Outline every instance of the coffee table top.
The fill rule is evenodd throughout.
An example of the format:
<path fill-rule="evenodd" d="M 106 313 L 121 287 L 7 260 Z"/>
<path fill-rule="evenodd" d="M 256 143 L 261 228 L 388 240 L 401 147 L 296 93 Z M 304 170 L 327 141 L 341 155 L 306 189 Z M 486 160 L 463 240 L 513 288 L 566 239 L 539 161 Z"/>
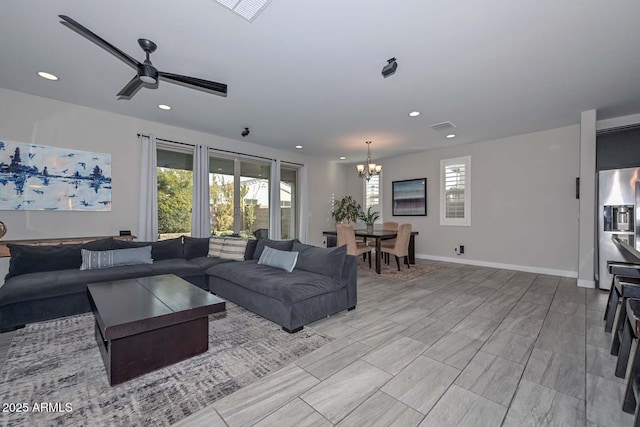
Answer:
<path fill-rule="evenodd" d="M 97 323 L 105 339 L 115 339 L 207 316 L 225 310 L 225 301 L 174 275 L 160 275 L 97 283 L 87 285 Z"/>

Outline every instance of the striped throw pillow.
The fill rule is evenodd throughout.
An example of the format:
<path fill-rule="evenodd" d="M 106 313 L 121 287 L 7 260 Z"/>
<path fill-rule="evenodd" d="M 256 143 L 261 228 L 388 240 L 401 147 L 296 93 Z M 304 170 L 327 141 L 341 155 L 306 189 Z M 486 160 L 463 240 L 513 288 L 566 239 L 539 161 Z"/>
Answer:
<path fill-rule="evenodd" d="M 225 239 L 226 238 L 222 237 L 211 236 L 209 240 L 209 251 L 207 256 L 210 257 L 220 257 L 221 255 L 221 251 L 222 251 Z"/>
<path fill-rule="evenodd" d="M 248 240 L 241 238 L 226 237 L 221 251 L 219 256 L 223 259 L 233 260 L 238 261 L 244 261 L 244 257 Z"/>

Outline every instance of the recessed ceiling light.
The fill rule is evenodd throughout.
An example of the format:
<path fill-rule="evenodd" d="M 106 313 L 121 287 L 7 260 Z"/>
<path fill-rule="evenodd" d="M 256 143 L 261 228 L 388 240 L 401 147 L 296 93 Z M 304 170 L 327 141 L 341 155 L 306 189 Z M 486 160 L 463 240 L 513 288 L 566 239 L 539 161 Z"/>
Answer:
<path fill-rule="evenodd" d="M 408 114 L 411 117 L 416 117 L 420 115 L 421 113 L 418 111 L 413 111 Z"/>
<path fill-rule="evenodd" d="M 340 156 L 339 158 L 340 160 L 344 160 L 347 158 L 344 156 Z"/>
<path fill-rule="evenodd" d="M 54 81 L 58 80 L 58 77 L 50 73 L 49 73 L 41 71 L 37 73 L 42 78 Z"/>
<path fill-rule="evenodd" d="M 171 107 L 169 105 L 163 104 L 159 104 L 158 107 L 159 109 L 166 110 L 171 110 Z"/>
<path fill-rule="evenodd" d="M 302 149 L 303 148 L 302 145 L 296 145 L 295 148 L 298 149 Z"/>
<path fill-rule="evenodd" d="M 451 139 L 456 137 L 456 135 L 454 134 L 448 134 L 446 137 L 446 138 Z"/>

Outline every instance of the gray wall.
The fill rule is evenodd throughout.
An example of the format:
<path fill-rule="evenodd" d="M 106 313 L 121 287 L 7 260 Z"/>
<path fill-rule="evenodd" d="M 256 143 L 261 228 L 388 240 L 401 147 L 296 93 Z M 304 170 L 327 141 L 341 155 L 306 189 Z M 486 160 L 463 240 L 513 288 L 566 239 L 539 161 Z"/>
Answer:
<path fill-rule="evenodd" d="M 411 223 L 419 233 L 415 244 L 418 257 L 513 268 L 571 276 L 577 276 L 578 238 L 578 202 L 575 198 L 575 178 L 579 173 L 579 125 L 567 127 L 490 141 L 435 150 L 387 159 L 376 159 L 383 165 L 384 219 Z M 440 226 L 439 221 L 439 160 L 471 155 L 471 226 Z M 391 181 L 427 177 L 428 216 L 424 217 L 391 217 Z M 346 187 L 361 201 L 361 181 L 357 176 L 352 165 L 344 165 L 350 182 Z M 465 245 L 465 254 L 457 256 L 452 249 L 461 244 Z"/>

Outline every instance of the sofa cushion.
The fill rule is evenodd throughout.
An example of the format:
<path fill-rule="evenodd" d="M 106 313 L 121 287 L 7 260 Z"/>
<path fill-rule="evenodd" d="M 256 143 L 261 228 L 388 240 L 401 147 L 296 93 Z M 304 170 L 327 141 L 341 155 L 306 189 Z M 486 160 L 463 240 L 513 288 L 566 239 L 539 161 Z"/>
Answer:
<path fill-rule="evenodd" d="M 151 251 L 151 246 L 143 246 L 145 247 L 112 250 L 108 251 L 90 251 L 82 248 L 82 263 L 80 270 L 98 269 L 119 266 L 143 264 L 152 264 Z"/>
<path fill-rule="evenodd" d="M 257 242 L 255 251 L 253 255 L 253 260 L 259 260 L 263 250 L 265 246 L 284 251 L 291 251 L 293 244 L 294 240 L 274 240 L 266 238 L 267 239 L 259 239 Z"/>
<path fill-rule="evenodd" d="M 119 249 L 134 248 L 148 246 L 152 246 L 151 255 L 154 261 L 178 258 L 183 258 L 183 250 L 182 237 L 169 239 L 152 242 L 147 242 L 139 241 L 135 242 L 116 239 L 113 244 L 113 249 Z"/>
<path fill-rule="evenodd" d="M 115 245 L 115 239 L 111 237 L 106 238 L 84 243 L 82 246 L 82 248 L 93 251 L 102 251 L 116 249 L 114 245 Z"/>
<path fill-rule="evenodd" d="M 244 259 L 247 260 L 252 260 L 257 246 L 257 240 L 255 239 L 248 239 L 247 241 L 247 245 L 245 251 Z"/>
<path fill-rule="evenodd" d="M 184 259 L 190 259 L 198 257 L 206 257 L 208 253 L 209 249 L 209 238 L 196 238 L 184 236 L 183 253 Z"/>
<path fill-rule="evenodd" d="M 8 243 L 7 246 L 10 250 L 10 256 L 9 271 L 5 278 L 7 280 L 12 277 L 24 274 L 46 271 L 52 271 L 70 269 L 78 269 L 82 263 L 81 252 L 82 244 L 77 244 L 46 246 L 20 245 Z"/>
<path fill-rule="evenodd" d="M 336 280 L 341 280 L 343 268 L 347 251 L 346 245 L 330 248 L 325 248 L 308 245 L 295 241 L 293 244 L 292 251 L 299 252 L 297 264 L 295 268 L 298 269 L 325 275 L 329 276 Z"/>
<path fill-rule="evenodd" d="M 223 245 L 221 250 L 220 257 L 224 259 L 236 261 L 244 261 L 248 240 L 243 238 L 237 237 L 225 237 Z"/>
<path fill-rule="evenodd" d="M 225 241 L 225 237 L 217 236 L 211 236 L 209 239 L 209 247 L 207 255 L 209 257 L 220 257 Z"/>
<path fill-rule="evenodd" d="M 282 251 L 266 246 L 263 251 L 257 264 L 266 265 L 284 270 L 288 273 L 291 273 L 295 267 L 298 256 L 298 252 L 288 251 Z"/>
<path fill-rule="evenodd" d="M 336 281 L 329 277 L 306 271 L 296 269 L 289 273 L 279 269 L 264 265 L 260 265 L 254 260 L 249 261 L 220 264 L 209 268 L 206 272 L 213 280 L 217 277 L 249 290 L 277 299 L 288 305 L 320 295 L 338 290 L 346 286 L 346 280 Z"/>
<path fill-rule="evenodd" d="M 209 267 L 223 263 L 232 262 L 231 260 L 224 259 L 217 257 L 211 257 L 205 256 L 207 257 L 199 257 L 190 259 L 189 262 L 198 266 L 202 270 L 202 274 L 204 275 L 204 271 L 208 269 Z"/>
<path fill-rule="evenodd" d="M 191 277 L 203 274 L 201 268 L 195 264 L 183 259 L 161 260 L 152 264 L 141 264 L 99 269 L 85 270 L 74 269 L 33 273 L 14 277 L 7 281 L 0 289 L 0 306 L 26 300 L 41 299 L 78 293 L 86 293 L 86 284 L 91 283 L 127 279 L 131 278 L 164 274 L 175 274 L 181 277 Z"/>

